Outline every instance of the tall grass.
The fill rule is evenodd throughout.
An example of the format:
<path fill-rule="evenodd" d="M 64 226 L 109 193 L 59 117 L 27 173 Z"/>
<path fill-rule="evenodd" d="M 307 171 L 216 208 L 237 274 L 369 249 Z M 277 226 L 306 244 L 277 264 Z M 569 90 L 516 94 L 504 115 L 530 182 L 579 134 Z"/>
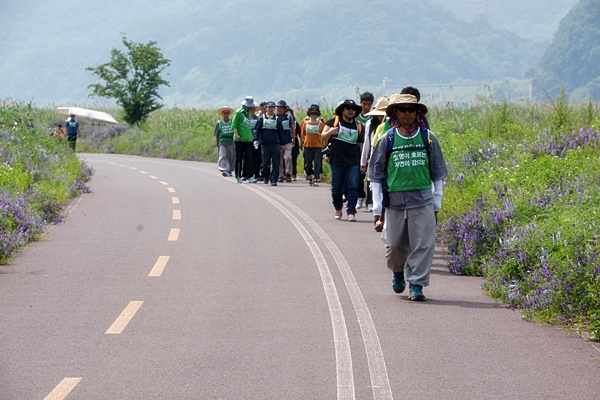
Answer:
<path fill-rule="evenodd" d="M 484 289 L 491 295 L 523 313 L 529 319 L 578 327 L 593 340 L 600 340 L 600 222 L 600 195 L 597 188 L 600 183 L 600 139 L 598 106 L 591 103 L 580 105 L 567 104 L 562 95 L 549 104 L 525 104 L 515 105 L 486 102 L 461 109 L 434 109 L 431 119 L 444 150 L 450 173 L 445 191 L 445 204 L 440 217 L 440 242 L 447 247 L 449 267 L 453 273 L 484 276 Z"/>

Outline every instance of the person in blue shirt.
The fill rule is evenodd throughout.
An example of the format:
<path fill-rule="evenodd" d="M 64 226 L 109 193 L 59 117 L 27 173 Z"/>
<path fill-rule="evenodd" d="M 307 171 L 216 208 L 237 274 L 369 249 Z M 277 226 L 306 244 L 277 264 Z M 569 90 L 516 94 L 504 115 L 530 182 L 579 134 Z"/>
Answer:
<path fill-rule="evenodd" d="M 71 114 L 69 119 L 67 120 L 65 125 L 67 130 L 67 139 L 71 148 L 75 153 L 76 143 L 77 137 L 80 132 L 79 127 L 79 122 L 75 119 L 75 115 Z"/>

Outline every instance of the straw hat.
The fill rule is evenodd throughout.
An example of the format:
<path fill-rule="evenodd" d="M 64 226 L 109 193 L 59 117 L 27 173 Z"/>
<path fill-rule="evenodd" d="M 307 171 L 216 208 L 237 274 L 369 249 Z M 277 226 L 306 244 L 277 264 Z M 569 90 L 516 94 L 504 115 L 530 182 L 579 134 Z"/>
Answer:
<path fill-rule="evenodd" d="M 386 110 L 387 115 L 391 116 L 395 113 L 396 109 L 404 105 L 411 105 L 415 106 L 420 109 L 421 113 L 424 115 L 428 112 L 427 107 L 423 104 L 418 102 L 417 98 L 415 96 L 408 94 L 401 94 L 397 95 L 393 95 L 390 97 L 389 104 Z"/>
<path fill-rule="evenodd" d="M 386 114 L 386 110 L 388 106 L 389 102 L 388 98 L 384 96 L 380 96 L 382 97 L 379 97 L 375 106 L 373 110 L 372 110 L 368 113 L 365 115 L 372 116 L 380 115 L 385 116 Z"/>
<path fill-rule="evenodd" d="M 229 111 L 229 114 L 232 114 L 236 111 L 231 108 L 226 106 L 223 106 L 218 109 L 218 114 L 223 115 L 223 111 Z"/>

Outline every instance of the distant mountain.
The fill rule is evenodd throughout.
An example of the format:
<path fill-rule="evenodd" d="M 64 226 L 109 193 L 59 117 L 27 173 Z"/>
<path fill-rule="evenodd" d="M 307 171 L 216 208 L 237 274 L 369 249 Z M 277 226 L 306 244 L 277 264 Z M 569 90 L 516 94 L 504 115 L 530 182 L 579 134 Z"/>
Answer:
<path fill-rule="evenodd" d="M 111 48 L 120 47 L 122 31 L 131 40 L 141 42 L 156 41 L 166 57 L 172 61 L 168 78 L 172 85 L 161 92 L 167 104 L 198 106 L 242 99 L 246 95 L 253 95 L 259 99 L 283 97 L 322 96 L 334 102 L 343 92 L 353 96 L 355 88 L 380 88 L 385 77 L 397 85 L 420 83 L 443 83 L 525 77 L 532 67 L 536 67 L 548 43 L 524 38 L 484 18 L 477 18 L 477 12 L 460 16 L 439 5 L 440 1 L 380 0 L 318 0 L 264 2 L 233 0 L 225 2 L 192 2 L 181 0 L 162 2 L 154 0 L 125 2 L 108 0 L 91 5 L 85 0 L 73 0 L 66 11 L 59 0 L 37 1 L 34 8 L 27 2 L 11 2 L 0 9 L 4 24 L 0 45 L 3 61 L 0 65 L 0 97 L 10 97 L 41 104 L 50 103 L 90 103 L 87 86 L 95 79 L 85 68 L 108 61 Z M 543 16 L 547 14 L 548 2 L 555 4 L 557 0 L 529 0 Z M 458 0 L 451 2 L 456 8 L 469 6 L 474 0 Z M 536 23 L 543 26 L 545 20 L 541 16 Z"/>
<path fill-rule="evenodd" d="M 555 95 L 563 88 L 575 98 L 579 100 L 598 99 L 600 94 L 600 2 L 596 0 L 580 0 L 578 4 L 563 18 L 551 44 L 547 49 L 541 61 L 540 84 L 547 89 L 549 94 Z"/>

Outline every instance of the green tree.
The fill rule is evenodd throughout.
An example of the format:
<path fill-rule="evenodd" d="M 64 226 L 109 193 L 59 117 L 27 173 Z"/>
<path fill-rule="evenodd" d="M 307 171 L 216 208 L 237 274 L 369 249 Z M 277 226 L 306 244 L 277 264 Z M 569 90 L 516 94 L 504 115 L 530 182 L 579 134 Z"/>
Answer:
<path fill-rule="evenodd" d="M 163 107 L 159 100 L 163 98 L 158 94 L 158 90 L 161 85 L 169 86 L 169 82 L 161 77 L 161 73 L 170 65 L 171 61 L 165 58 L 156 46 L 157 42 L 151 41 L 146 44 L 132 42 L 123 36 L 123 43 L 127 49 L 126 53 L 115 48 L 111 52 L 111 58 L 109 62 L 96 67 L 85 68 L 104 82 L 88 85 L 92 90 L 91 96 L 97 96 L 116 99 L 118 105 L 123 107 L 125 121 L 130 124 L 142 124 L 150 113 Z"/>
<path fill-rule="evenodd" d="M 561 21 L 558 29 L 554 36 L 541 61 L 542 75 L 540 80 L 541 86 L 553 95 L 559 92 L 562 85 L 567 92 L 592 84 L 600 78 L 600 24 L 600 3 L 596 0 L 581 0 Z"/>

